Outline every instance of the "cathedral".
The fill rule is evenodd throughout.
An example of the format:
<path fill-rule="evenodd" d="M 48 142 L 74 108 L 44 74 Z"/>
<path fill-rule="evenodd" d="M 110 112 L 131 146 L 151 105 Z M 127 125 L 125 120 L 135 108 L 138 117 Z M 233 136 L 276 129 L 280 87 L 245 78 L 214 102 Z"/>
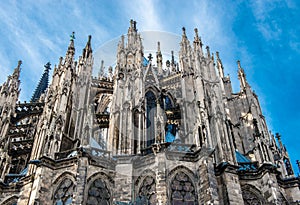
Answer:
<path fill-rule="evenodd" d="M 231 205 L 300 204 L 300 177 L 295 176 L 286 147 L 282 143 L 280 134 L 273 134 L 269 131 L 257 97 L 248 82 L 240 61 L 237 62 L 238 78 L 241 86 L 237 93 L 233 92 L 230 77 L 224 75 L 224 68 L 218 52 L 214 55 L 206 45 L 205 50 L 196 28 L 194 39 L 190 42 L 183 27 L 178 53 L 170 51 L 169 60 L 162 55 L 160 42 L 157 42 L 157 52 L 147 55 L 144 52 L 143 42 L 135 21 L 131 20 L 127 34 L 121 37 L 117 47 L 116 62 L 104 72 L 102 65 L 98 76 L 92 76 L 94 59 L 90 35 L 79 59 L 75 60 L 74 34 L 72 34 L 66 53 L 53 68 L 52 80 L 49 82 L 51 63 L 46 63 L 44 72 L 29 102 L 19 102 L 21 61 L 17 65 L 13 72 L 0 87 L 0 205 L 65 205 L 69 204 L 106 205 L 145 205 L 149 204 L 174 205 Z"/>

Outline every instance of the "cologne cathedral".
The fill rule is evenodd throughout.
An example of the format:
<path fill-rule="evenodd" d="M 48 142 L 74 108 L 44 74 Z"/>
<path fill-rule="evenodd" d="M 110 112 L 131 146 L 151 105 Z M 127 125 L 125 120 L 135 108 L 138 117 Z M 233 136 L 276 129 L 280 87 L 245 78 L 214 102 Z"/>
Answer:
<path fill-rule="evenodd" d="M 240 86 L 239 92 L 233 93 L 230 76 L 224 76 L 223 65 L 218 52 L 211 53 L 208 46 L 204 49 L 196 28 L 193 42 L 189 41 L 183 27 L 179 53 L 170 52 L 169 59 L 163 59 L 160 42 L 157 42 L 157 52 L 145 55 L 141 33 L 137 32 L 136 22 L 131 20 L 127 35 L 122 36 L 117 47 L 116 63 L 105 72 L 101 71 L 97 77 L 92 75 L 94 60 L 90 35 L 79 59 L 75 60 L 74 34 L 72 35 L 66 53 L 53 68 L 52 80 L 49 84 L 51 64 L 46 63 L 44 72 L 30 101 L 26 102 L 19 102 L 21 60 L 13 72 L 0 87 L 0 205 L 65 205 L 69 204 L 106 205 L 143 205 L 147 204 L 176 205 L 198 205 L 203 204 L 228 205 L 300 204 L 300 177 L 295 176 L 286 147 L 282 143 L 280 135 L 270 133 L 260 107 L 258 98 L 247 81 L 245 72 L 238 60 L 237 67 Z"/>

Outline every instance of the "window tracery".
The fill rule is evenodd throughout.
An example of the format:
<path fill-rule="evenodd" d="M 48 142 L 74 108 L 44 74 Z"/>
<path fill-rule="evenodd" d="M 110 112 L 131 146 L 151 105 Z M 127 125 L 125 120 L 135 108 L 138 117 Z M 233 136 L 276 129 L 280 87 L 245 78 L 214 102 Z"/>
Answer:
<path fill-rule="evenodd" d="M 189 176 L 185 173 L 181 171 L 174 176 L 174 177 L 171 183 L 171 204 L 174 205 L 198 205 L 198 203 L 196 191 L 194 186 Z"/>
<path fill-rule="evenodd" d="M 99 204 L 104 205 L 109 205 L 110 203 L 111 198 L 111 194 L 105 182 L 101 179 L 96 179 L 91 185 L 89 188 L 88 193 L 87 204 L 90 205 L 95 205 Z"/>
<path fill-rule="evenodd" d="M 153 205 L 151 204 L 155 205 L 156 203 L 156 184 L 155 179 L 151 176 L 147 176 L 143 181 L 143 182 L 141 186 L 138 193 L 138 198 L 141 199 L 146 199 L 148 202 L 148 204 Z"/>
<path fill-rule="evenodd" d="M 242 193 L 243 193 L 242 197 L 243 195 L 244 204 L 247 205 L 262 205 L 262 203 L 255 194 L 248 190 L 243 190 Z"/>
<path fill-rule="evenodd" d="M 261 205 L 265 204 L 262 196 L 256 188 L 249 185 L 245 185 L 242 189 L 242 195 L 244 202 L 245 205 Z"/>
<path fill-rule="evenodd" d="M 60 184 L 55 192 L 54 197 L 55 202 L 53 203 L 56 205 L 67 205 L 72 204 L 72 201 L 74 189 L 75 188 L 74 184 L 72 180 L 67 178 L 68 179 L 63 180 Z"/>

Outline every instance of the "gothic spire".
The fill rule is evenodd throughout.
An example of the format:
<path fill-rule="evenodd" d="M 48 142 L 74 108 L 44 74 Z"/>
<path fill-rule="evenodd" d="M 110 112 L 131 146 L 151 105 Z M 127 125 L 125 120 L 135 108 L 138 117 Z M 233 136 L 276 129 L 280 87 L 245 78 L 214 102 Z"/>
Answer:
<path fill-rule="evenodd" d="M 162 60 L 162 55 L 160 47 L 160 42 L 157 42 L 157 48 L 156 57 L 157 61 L 158 73 L 161 74 L 162 72 L 162 62 L 163 58 Z"/>
<path fill-rule="evenodd" d="M 13 73 L 12 76 L 13 79 L 18 80 L 20 75 L 21 67 L 20 67 L 22 63 L 21 59 L 20 61 L 19 59 L 17 67 L 15 68 Z"/>
<path fill-rule="evenodd" d="M 134 44 L 137 36 L 137 34 L 136 21 L 135 21 L 131 19 L 130 22 L 130 26 L 128 30 L 128 46 L 130 46 Z"/>
<path fill-rule="evenodd" d="M 189 41 L 186 35 L 186 31 L 184 27 L 183 26 L 182 31 L 183 31 L 182 38 L 180 45 L 180 49 L 179 56 L 180 62 L 182 69 L 186 71 L 186 72 L 190 72 L 190 70 L 193 66 L 192 59 L 192 49 Z"/>
<path fill-rule="evenodd" d="M 209 46 L 206 46 L 207 54 L 207 58 L 211 58 L 210 50 Z"/>
<path fill-rule="evenodd" d="M 31 102 L 35 102 L 39 100 L 40 96 L 44 93 L 48 86 L 49 80 L 49 70 L 52 68 L 50 67 L 51 65 L 49 61 L 45 66 L 44 64 L 45 69 L 43 74 L 38 84 L 38 85 L 35 90 L 31 99 Z"/>
<path fill-rule="evenodd" d="M 203 55 L 202 45 L 203 46 L 201 39 L 198 35 L 198 29 L 196 28 L 194 29 L 195 33 L 194 42 L 193 42 L 194 44 L 194 48 L 195 50 L 200 52 L 200 55 Z"/>
<path fill-rule="evenodd" d="M 183 34 L 182 32 L 181 48 L 181 49 L 183 52 L 187 52 L 189 45 L 189 41 L 186 35 L 186 30 L 184 26 L 182 29 Z"/>
<path fill-rule="evenodd" d="M 216 52 L 217 60 L 217 67 L 219 74 L 220 78 L 223 78 L 224 76 L 224 71 L 222 62 L 219 56 L 219 52 Z"/>
<path fill-rule="evenodd" d="M 15 85 L 19 86 L 20 81 L 19 80 L 21 68 L 22 61 L 20 60 L 19 59 L 17 67 L 15 68 L 13 73 L 11 77 L 10 76 L 7 84 L 7 85 L 11 85 L 9 86 Z"/>
<path fill-rule="evenodd" d="M 243 68 L 241 67 L 240 60 L 237 61 L 238 67 L 238 76 L 240 83 L 240 88 L 243 89 L 247 86 L 248 86 L 247 80 L 246 79 L 246 75 Z"/>
<path fill-rule="evenodd" d="M 91 41 L 91 34 L 90 36 L 89 34 L 87 43 L 84 49 L 83 50 L 83 55 L 82 53 L 83 58 L 88 58 L 92 52 Z"/>
<path fill-rule="evenodd" d="M 281 140 L 281 137 L 279 133 L 276 133 L 275 136 L 276 137 L 279 144 L 279 147 L 282 152 L 284 150 L 284 146 Z"/>
<path fill-rule="evenodd" d="M 104 60 L 101 60 L 101 63 L 98 74 L 98 79 L 102 79 L 104 76 Z"/>
<path fill-rule="evenodd" d="M 74 41 L 75 37 L 75 32 L 71 32 L 73 33 L 70 35 L 70 43 L 67 51 L 66 56 L 72 56 L 72 58 L 75 53 Z"/>

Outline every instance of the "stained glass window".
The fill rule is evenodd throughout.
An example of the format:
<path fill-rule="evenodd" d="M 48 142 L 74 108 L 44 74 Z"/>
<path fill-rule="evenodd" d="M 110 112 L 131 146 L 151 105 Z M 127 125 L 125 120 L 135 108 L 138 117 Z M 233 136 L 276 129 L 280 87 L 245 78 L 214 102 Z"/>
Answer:
<path fill-rule="evenodd" d="M 196 191 L 191 179 L 190 178 L 188 175 L 181 171 L 176 174 L 171 183 L 171 204 L 174 205 L 198 205 L 198 203 Z"/>
<path fill-rule="evenodd" d="M 262 201 L 261 201 L 259 196 L 253 192 L 247 189 L 243 189 L 242 191 L 242 195 L 244 202 L 245 205 L 261 205 L 263 204 Z"/>
<path fill-rule="evenodd" d="M 110 204 L 111 194 L 105 182 L 101 179 L 96 179 L 91 185 L 89 188 L 88 193 L 87 205 L 97 205 L 99 204 L 104 205 L 108 205 Z"/>
<path fill-rule="evenodd" d="M 143 199 L 145 199 L 147 202 L 147 204 L 155 205 L 156 203 L 156 185 L 154 177 L 148 176 L 143 180 L 143 182 L 139 190 L 138 197 L 138 198 Z M 142 199 L 141 201 L 143 201 Z"/>
<path fill-rule="evenodd" d="M 147 139 L 146 145 L 147 147 L 155 143 L 155 123 L 154 119 L 156 115 L 156 98 L 153 92 L 149 91 L 146 94 L 147 110 L 146 108 L 147 113 L 146 120 L 147 136 L 146 141 Z"/>
<path fill-rule="evenodd" d="M 54 204 L 57 205 L 67 205 L 72 204 L 72 200 L 74 188 L 75 188 L 74 184 L 72 180 L 67 178 L 68 179 L 63 180 L 55 192 L 54 196 L 55 202 Z"/>

